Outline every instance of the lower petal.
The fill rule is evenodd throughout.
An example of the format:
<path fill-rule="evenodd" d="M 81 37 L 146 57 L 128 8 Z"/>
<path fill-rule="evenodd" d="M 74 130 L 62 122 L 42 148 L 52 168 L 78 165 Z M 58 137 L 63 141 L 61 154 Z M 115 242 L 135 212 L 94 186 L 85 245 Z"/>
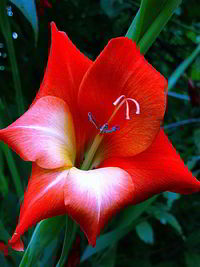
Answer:
<path fill-rule="evenodd" d="M 57 170 L 46 170 L 39 167 L 35 164 L 33 164 L 32 173 L 28 186 L 27 190 L 24 196 L 24 201 L 20 211 L 20 216 L 19 221 L 14 234 L 9 242 L 9 244 L 13 249 L 18 250 L 23 250 L 22 244 L 20 241 L 20 237 L 26 230 L 40 221 L 47 218 L 63 214 L 65 213 L 64 196 L 63 189 L 65 182 L 65 180 L 68 174 L 69 170 L 62 170 L 64 169 Z"/>
<path fill-rule="evenodd" d="M 188 194 L 198 192 L 200 191 L 200 183 L 185 166 L 184 163 L 171 144 L 162 129 L 156 138 L 156 139 L 150 147 L 144 152 L 134 157 L 128 158 L 114 158 L 107 160 L 102 163 L 100 167 L 112 166 L 121 168 L 128 172 L 131 177 L 134 184 L 135 189 L 132 203 L 136 204 L 164 191 L 169 191 L 184 194 Z"/>
<path fill-rule="evenodd" d="M 70 169 L 70 171 L 66 181 L 64 192 L 66 211 L 80 226 L 85 233 L 88 239 L 90 244 L 94 246 L 96 243 L 96 238 L 99 234 L 105 223 L 119 210 L 130 203 L 132 201 L 134 194 L 134 188 L 131 177 L 127 172 L 119 168 L 108 167 L 94 170 L 84 171 L 74 168 Z"/>

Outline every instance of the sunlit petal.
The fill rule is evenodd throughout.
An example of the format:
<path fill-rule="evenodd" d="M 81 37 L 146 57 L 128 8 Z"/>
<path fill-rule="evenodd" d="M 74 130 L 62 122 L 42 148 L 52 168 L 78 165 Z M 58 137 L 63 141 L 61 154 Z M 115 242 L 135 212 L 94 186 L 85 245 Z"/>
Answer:
<path fill-rule="evenodd" d="M 13 249 L 18 250 L 23 250 L 22 243 L 20 240 L 20 236 L 32 226 L 38 222 L 44 219 L 55 216 L 60 215 L 65 213 L 64 196 L 64 188 L 65 180 L 68 174 L 69 170 L 57 169 L 59 170 L 46 170 L 39 167 L 35 164 L 33 164 L 32 173 L 28 186 L 27 190 L 24 196 L 24 201 L 20 211 L 20 216 L 18 224 L 12 238 L 9 242 L 9 244 Z M 21 246 L 19 245 L 21 242 Z"/>
<path fill-rule="evenodd" d="M 75 136 L 72 118 L 68 107 L 63 100 L 55 97 L 48 96 L 40 99 L 22 116 L 12 124 L 6 128 L 0 131 L 0 139 L 5 142 L 25 160 L 31 161 L 35 161 L 40 167 L 53 169 L 64 166 L 72 166 L 75 159 Z"/>
<path fill-rule="evenodd" d="M 108 167 L 110 168 L 104 168 L 88 171 L 84 171 L 74 168 L 71 169 L 67 178 L 64 191 L 65 199 L 66 211 L 82 228 L 89 240 L 90 244 L 95 245 L 96 239 L 104 225 L 117 211 L 131 202 L 134 195 L 134 188 L 131 177 L 127 172 L 119 168 Z"/>

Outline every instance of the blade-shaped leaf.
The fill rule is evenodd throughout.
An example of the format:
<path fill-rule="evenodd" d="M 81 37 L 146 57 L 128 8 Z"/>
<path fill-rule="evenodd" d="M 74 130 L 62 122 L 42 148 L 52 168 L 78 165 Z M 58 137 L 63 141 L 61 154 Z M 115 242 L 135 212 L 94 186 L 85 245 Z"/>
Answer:
<path fill-rule="evenodd" d="M 149 223 L 145 221 L 146 222 L 142 222 L 136 226 L 136 232 L 142 241 L 143 241 L 148 244 L 153 244 L 154 240 L 154 235 L 152 227 Z"/>
<path fill-rule="evenodd" d="M 171 17 L 175 10 L 181 2 L 183 0 L 163 0 L 158 2 L 157 0 L 143 0 L 139 10 L 128 30 L 126 36 L 136 42 L 140 48 L 141 53 L 145 54 L 151 46 L 158 36 L 168 21 Z"/>
<path fill-rule="evenodd" d="M 178 80 L 185 71 L 197 56 L 200 52 L 200 45 L 198 45 L 195 50 L 191 53 L 191 55 L 182 62 L 172 74 L 169 79 L 168 82 L 168 90 L 170 91 L 175 85 Z"/>
<path fill-rule="evenodd" d="M 128 37 L 132 36 L 131 38 L 138 43 L 142 38 L 144 34 L 148 29 L 148 28 L 156 18 L 160 12 L 164 5 L 167 0 L 160 0 L 158 6 L 158 1 L 156 0 L 142 0 L 140 8 L 135 18 L 134 19 L 132 27 L 130 27 L 128 31 L 126 36 Z"/>
<path fill-rule="evenodd" d="M 1 0 L 0 9 L 0 29 L 2 32 L 5 39 L 8 51 L 10 63 L 11 65 L 13 78 L 13 82 L 15 89 L 16 101 L 18 108 L 18 112 L 20 116 L 23 112 L 24 114 L 24 106 L 22 93 L 21 86 L 20 76 L 17 63 L 14 47 L 13 42 L 11 29 L 10 25 L 6 11 L 6 5 L 7 1 L 5 0 Z"/>
<path fill-rule="evenodd" d="M 16 7 L 20 9 L 20 10 L 30 23 L 34 31 L 35 36 L 35 40 L 37 43 L 38 37 L 38 20 L 37 16 L 36 9 L 35 1 L 33 0 L 10 0 Z"/>
<path fill-rule="evenodd" d="M 81 262 L 87 259 L 93 255 L 112 245 L 116 242 L 123 238 L 126 234 L 132 230 L 133 230 L 133 227 L 132 223 L 137 219 L 138 219 L 141 214 L 148 208 L 157 197 L 158 196 L 154 196 L 154 197 L 149 199 L 142 203 L 135 206 L 128 207 L 124 212 L 123 211 L 122 217 L 119 222 L 119 226 L 114 230 L 105 234 L 101 235 L 97 240 L 96 246 L 94 248 L 90 246 L 87 247 L 84 252 L 81 259 Z"/>
<path fill-rule="evenodd" d="M 36 227 L 36 228 L 30 241 L 22 260 L 20 264 L 20 267 L 25 267 L 34 266 L 34 263 L 37 262 L 43 252 L 44 248 L 48 245 L 49 245 L 51 241 L 56 240 L 63 227 L 65 224 L 66 220 L 66 216 L 57 216 L 52 218 L 41 221 Z"/>

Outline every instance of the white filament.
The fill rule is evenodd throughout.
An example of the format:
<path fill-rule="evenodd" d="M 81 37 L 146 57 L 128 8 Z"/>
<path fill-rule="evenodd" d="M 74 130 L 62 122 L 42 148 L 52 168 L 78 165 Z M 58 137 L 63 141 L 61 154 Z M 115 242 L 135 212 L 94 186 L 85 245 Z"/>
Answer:
<path fill-rule="evenodd" d="M 136 113 L 137 115 L 140 114 L 140 106 L 139 104 L 135 99 L 131 98 L 126 98 L 125 95 L 122 95 L 116 99 L 113 103 L 114 106 L 115 104 L 115 106 L 119 104 L 120 102 L 120 106 L 125 103 L 126 103 L 126 114 L 125 116 L 128 121 L 130 118 L 130 112 L 129 105 L 128 101 L 132 101 L 136 106 Z"/>
<path fill-rule="evenodd" d="M 131 101 L 135 103 L 136 107 L 136 114 L 140 114 L 140 106 L 138 102 L 134 99 L 130 98 L 125 99 L 128 101 Z"/>
<path fill-rule="evenodd" d="M 116 99 L 114 103 L 113 101 L 113 105 L 116 105 L 114 106 L 118 105 L 122 98 L 125 98 L 125 95 L 122 95 Z"/>

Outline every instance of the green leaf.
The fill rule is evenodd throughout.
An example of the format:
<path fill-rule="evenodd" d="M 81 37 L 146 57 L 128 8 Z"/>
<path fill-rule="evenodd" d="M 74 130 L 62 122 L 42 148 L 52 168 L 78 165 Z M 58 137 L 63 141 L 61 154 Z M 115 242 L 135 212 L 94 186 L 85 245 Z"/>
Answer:
<path fill-rule="evenodd" d="M 12 152 L 7 145 L 7 144 L 2 143 L 1 142 L 0 147 L 4 153 L 6 159 L 8 164 L 8 167 L 10 171 L 12 177 L 13 183 L 15 186 L 18 197 L 21 198 L 23 196 L 24 192 L 20 177 L 19 173 L 17 169 L 16 164 L 14 160 Z"/>
<path fill-rule="evenodd" d="M 117 245 L 115 245 L 111 247 L 103 253 L 103 255 L 99 261 L 99 259 L 95 260 L 97 261 L 93 260 L 92 265 L 94 267 L 114 267 L 116 266 L 117 250 Z"/>
<path fill-rule="evenodd" d="M 156 15 L 156 19 L 152 22 L 152 24 L 148 26 L 148 29 L 142 38 L 139 42 L 139 45 L 141 53 L 145 54 L 148 50 L 159 35 L 162 30 L 173 14 L 175 10 L 180 4 L 183 1 L 181 0 L 169 0 L 165 2 L 165 4 L 161 10 L 159 14 Z M 150 10 L 149 9 L 149 13 L 154 11 Z M 158 5 L 157 8 L 158 10 Z"/>
<path fill-rule="evenodd" d="M 160 221 L 165 224 L 167 223 L 173 227 L 180 235 L 184 235 L 183 234 L 181 226 L 177 220 L 172 214 L 165 212 L 159 214 L 158 213 L 157 218 L 159 218 Z"/>
<path fill-rule="evenodd" d="M 153 202 L 158 197 L 156 196 L 153 197 L 135 206 L 131 206 L 125 209 L 120 220 L 119 221 L 118 227 L 114 230 L 105 234 L 101 235 L 97 240 L 96 245 L 94 248 L 90 246 L 87 246 L 81 258 L 81 262 L 87 259 L 93 255 L 97 253 L 110 246 L 111 246 L 122 238 L 129 232 L 133 230 L 133 226 L 132 225 L 139 217 Z"/>
<path fill-rule="evenodd" d="M 185 262 L 187 267 L 195 267 L 200 266 L 200 255 L 198 253 L 190 252 L 186 252 L 185 255 Z"/>
<path fill-rule="evenodd" d="M 182 229 L 179 223 L 175 217 L 167 211 L 168 208 L 169 207 L 160 205 L 161 206 L 157 206 L 151 207 L 148 211 L 148 213 L 152 215 L 163 224 L 167 224 L 171 225 L 183 238 L 183 234 Z"/>
<path fill-rule="evenodd" d="M 148 222 L 143 222 L 139 224 L 136 227 L 136 232 L 142 241 L 143 241 L 148 244 L 153 244 L 154 242 L 154 235 L 152 227 Z"/>
<path fill-rule="evenodd" d="M 180 194 L 171 192 L 164 192 L 163 195 L 167 200 L 167 205 L 170 210 L 173 204 L 176 200 L 180 199 Z"/>
<path fill-rule="evenodd" d="M 156 0 L 142 0 L 140 8 L 133 22 L 133 24 L 129 29 L 126 35 L 128 37 L 129 37 L 137 43 L 141 40 L 144 35 L 144 33 L 148 30 L 149 24 L 150 26 L 155 19 L 160 12 L 164 5 L 167 0 L 160 0 L 158 6 L 158 1 Z"/>
<path fill-rule="evenodd" d="M 22 260 L 20 264 L 20 267 L 25 267 L 34 266 L 35 262 L 39 262 L 38 261 L 42 254 L 44 249 L 54 240 L 56 241 L 59 235 L 65 224 L 66 220 L 66 216 L 57 216 L 52 218 L 41 221 L 36 227 L 25 253 Z"/>
<path fill-rule="evenodd" d="M 187 238 L 185 242 L 185 243 L 188 247 L 189 248 L 199 247 L 200 239 L 200 230 L 195 230 L 197 231 L 192 232 Z"/>
<path fill-rule="evenodd" d="M 95 247 L 89 246 L 86 248 L 81 258 L 81 262 L 85 261 L 87 259 L 93 255 L 112 245 L 118 241 L 123 237 L 134 228 L 131 226 L 124 228 L 118 228 L 108 233 L 101 235 L 97 240 L 96 245 Z"/>
<path fill-rule="evenodd" d="M 119 220 L 119 227 L 126 227 L 132 224 L 135 220 L 139 218 L 142 213 L 156 200 L 157 196 L 155 196 L 137 205 L 131 206 L 126 208 L 121 214 L 121 218 Z"/>
<path fill-rule="evenodd" d="M 169 79 L 168 82 L 168 90 L 170 91 L 175 85 L 181 76 L 190 65 L 200 52 L 200 45 L 198 45 L 195 50 L 191 53 L 191 55 L 182 62 L 172 74 Z"/>
<path fill-rule="evenodd" d="M 4 241 L 6 244 L 7 242 L 10 237 L 10 236 L 6 230 L 1 220 L 0 221 L 0 240 Z"/>
<path fill-rule="evenodd" d="M 63 267 L 65 264 L 68 257 L 69 251 L 70 250 L 74 240 L 75 240 L 75 237 L 78 226 L 72 219 L 66 216 L 66 224 L 65 237 L 62 252 L 61 256 L 58 263 L 57 263 L 56 267 Z"/>
<path fill-rule="evenodd" d="M 200 56 L 198 56 L 194 62 L 191 67 L 190 78 L 195 81 L 200 81 Z"/>
<path fill-rule="evenodd" d="M 6 11 L 6 5 L 7 1 L 5 0 L 1 0 L 0 9 L 0 29 L 2 32 L 5 39 L 8 51 L 9 59 L 11 65 L 13 78 L 13 81 L 15 89 L 15 93 L 16 101 L 18 109 L 18 115 L 20 115 L 24 113 L 24 108 L 23 97 L 21 87 L 21 82 L 15 53 L 12 36 L 12 33 L 10 25 Z"/>
<path fill-rule="evenodd" d="M 151 46 L 158 36 L 168 21 L 171 17 L 175 10 L 181 2 L 181 0 L 160 0 L 158 5 L 158 0 L 142 0 L 140 8 L 131 25 L 128 30 L 126 36 L 134 41 L 139 45 L 141 53 L 145 54 Z"/>
<path fill-rule="evenodd" d="M 30 23 L 33 29 L 35 36 L 35 40 L 37 44 L 38 36 L 38 20 L 36 10 L 36 5 L 34 0 L 10 0 L 23 14 Z"/>

